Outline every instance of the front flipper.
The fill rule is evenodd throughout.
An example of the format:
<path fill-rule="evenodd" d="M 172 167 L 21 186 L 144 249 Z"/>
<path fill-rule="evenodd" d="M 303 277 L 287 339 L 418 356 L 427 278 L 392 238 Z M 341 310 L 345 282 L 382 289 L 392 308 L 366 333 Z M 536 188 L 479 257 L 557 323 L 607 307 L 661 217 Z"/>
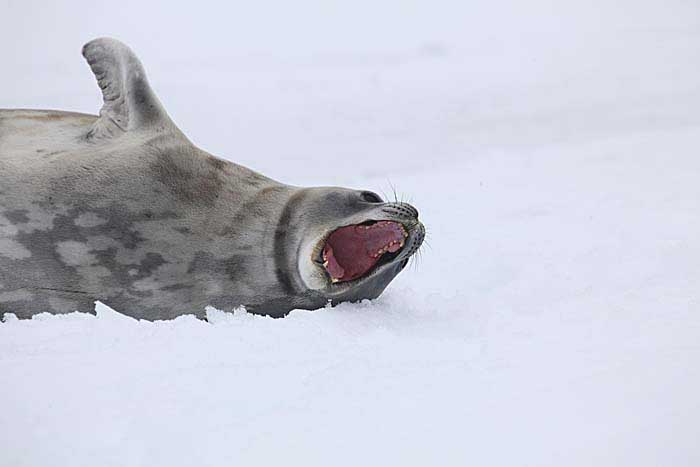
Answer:
<path fill-rule="evenodd" d="M 83 48 L 82 52 L 96 77 L 102 91 L 104 104 L 100 111 L 98 119 L 87 135 L 88 139 L 116 137 L 126 132 L 147 128 L 153 131 L 174 127 L 172 122 L 148 84 L 144 69 L 135 54 L 124 44 L 114 39 L 100 38 L 87 43 Z"/>

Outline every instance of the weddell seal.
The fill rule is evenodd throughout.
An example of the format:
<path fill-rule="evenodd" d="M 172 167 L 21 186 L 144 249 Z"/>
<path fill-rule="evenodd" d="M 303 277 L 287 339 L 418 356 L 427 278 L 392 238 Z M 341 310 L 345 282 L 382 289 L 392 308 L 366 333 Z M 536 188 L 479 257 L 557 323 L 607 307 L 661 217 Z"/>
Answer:
<path fill-rule="evenodd" d="M 207 304 L 226 311 L 243 305 L 251 312 L 281 317 L 294 308 L 314 309 L 341 302 L 377 298 L 423 243 L 425 232 L 415 208 L 404 202 L 386 202 L 372 192 L 332 187 L 301 188 L 282 184 L 241 166 L 216 158 L 193 145 L 170 119 L 148 84 L 142 64 L 128 47 L 114 39 L 101 38 L 85 44 L 82 52 L 99 82 L 104 102 L 98 116 L 50 110 L 0 110 L 0 314 L 13 313 L 22 319 L 40 312 L 62 313 L 93 310 L 97 299 L 129 316 L 151 320 L 166 319 L 187 313 L 203 317 Z"/>

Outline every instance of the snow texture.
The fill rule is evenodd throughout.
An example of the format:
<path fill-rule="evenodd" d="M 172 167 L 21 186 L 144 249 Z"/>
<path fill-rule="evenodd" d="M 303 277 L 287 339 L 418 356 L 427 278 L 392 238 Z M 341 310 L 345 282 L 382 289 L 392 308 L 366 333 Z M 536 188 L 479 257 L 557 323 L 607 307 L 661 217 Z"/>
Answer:
<path fill-rule="evenodd" d="M 188 316 L 165 322 L 137 322 L 98 303 L 96 316 L 79 313 L 0 323 L 0 466 L 195 466 L 265 465 L 700 466 L 700 70 L 700 4 L 694 1 L 482 2 L 304 2 L 216 5 L 74 2 L 66 5 L 2 1 L 0 107 L 58 108 L 96 113 L 100 95 L 78 51 L 92 37 L 112 35 L 131 45 L 141 57 L 156 91 L 177 124 L 202 148 L 289 183 L 352 186 L 391 194 L 392 186 L 420 209 L 430 244 L 379 300 L 311 312 L 299 310 L 280 320 L 208 309 L 209 323 Z"/>

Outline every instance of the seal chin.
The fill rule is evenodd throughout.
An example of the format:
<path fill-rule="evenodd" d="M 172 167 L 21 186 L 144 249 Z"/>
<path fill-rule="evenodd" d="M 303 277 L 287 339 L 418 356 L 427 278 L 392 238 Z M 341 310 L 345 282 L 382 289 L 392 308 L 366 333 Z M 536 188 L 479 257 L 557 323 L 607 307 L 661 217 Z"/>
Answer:
<path fill-rule="evenodd" d="M 339 227 L 327 234 L 319 243 L 314 261 L 323 272 L 326 282 L 326 290 L 329 295 L 337 295 L 353 289 L 377 289 L 378 296 L 391 279 L 405 267 L 409 259 L 420 247 L 424 238 L 425 230 L 422 224 L 416 220 L 406 223 L 394 220 L 369 220 L 358 224 L 352 224 Z M 366 298 L 372 298 L 373 293 L 366 290 Z M 378 282 L 373 286 L 367 287 L 373 282 Z"/>

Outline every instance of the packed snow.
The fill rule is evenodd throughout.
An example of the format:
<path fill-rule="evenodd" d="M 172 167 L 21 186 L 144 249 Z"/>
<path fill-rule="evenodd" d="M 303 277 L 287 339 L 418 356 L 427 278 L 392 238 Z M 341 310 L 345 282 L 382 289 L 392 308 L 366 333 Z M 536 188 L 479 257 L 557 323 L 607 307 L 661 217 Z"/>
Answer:
<path fill-rule="evenodd" d="M 82 313 L 0 322 L 0 466 L 30 466 L 431 465 L 700 466 L 700 4 L 692 1 L 486 2 L 348 2 L 341 4 L 307 1 L 235 6 L 162 4 L 76 2 L 70 7 L 5 1 L 2 7 L 3 72 L 0 76 L 0 107 L 56 108 L 96 113 L 100 106 L 99 91 L 78 50 L 85 41 L 106 34 L 122 39 L 139 54 L 165 107 L 189 138 L 206 150 L 291 184 L 349 186 L 398 195 L 416 205 L 428 230 L 428 245 L 378 300 L 312 311 L 295 311 L 282 320 L 256 316 L 240 311 L 207 309 L 208 323 L 189 316 L 162 322 L 135 321 L 98 302 L 95 315 Z"/>

